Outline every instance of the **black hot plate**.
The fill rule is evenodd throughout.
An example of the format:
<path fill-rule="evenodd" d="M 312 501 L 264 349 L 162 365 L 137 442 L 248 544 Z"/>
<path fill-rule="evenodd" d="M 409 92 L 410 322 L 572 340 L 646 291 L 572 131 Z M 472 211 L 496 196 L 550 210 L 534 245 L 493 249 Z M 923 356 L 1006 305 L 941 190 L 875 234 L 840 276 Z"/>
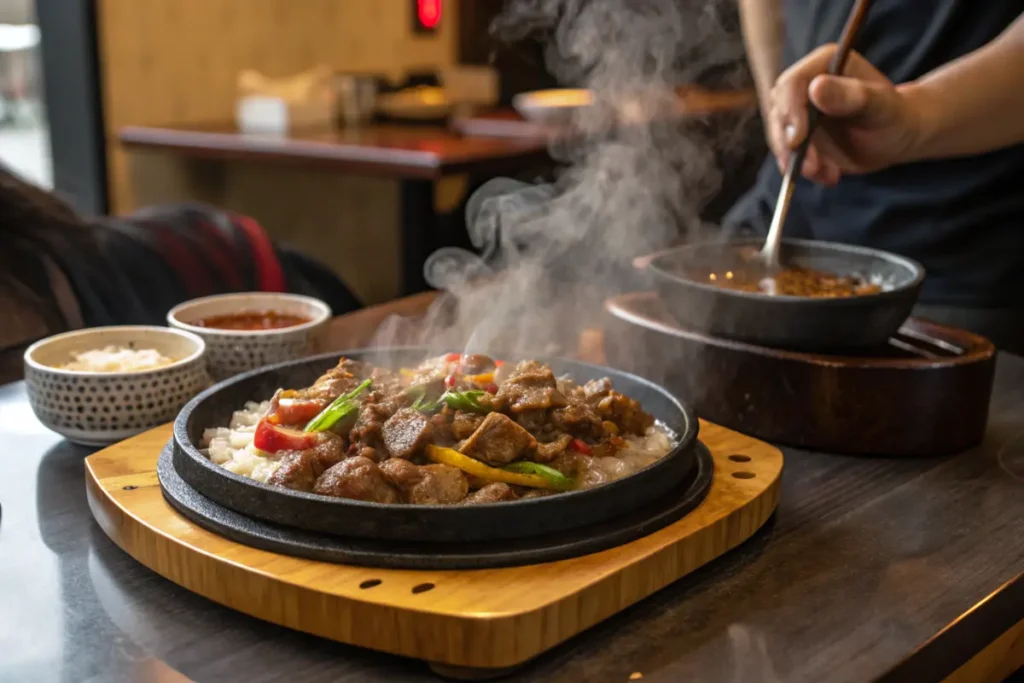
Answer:
<path fill-rule="evenodd" d="M 278 525 L 351 538 L 440 543 L 486 541 L 535 537 L 590 525 L 627 514 L 676 489 L 695 466 L 698 424 L 695 414 L 664 388 L 634 375 L 574 361 L 549 360 L 556 375 L 567 374 L 579 382 L 608 376 L 616 389 L 641 402 L 645 409 L 679 436 L 678 443 L 668 455 L 635 474 L 596 488 L 521 501 L 469 506 L 417 505 L 389 505 L 329 497 L 265 485 L 228 471 L 211 462 L 197 447 L 204 429 L 228 424 L 232 414 L 248 401 L 266 400 L 280 387 L 306 387 L 344 356 L 392 367 L 413 366 L 433 353 L 419 347 L 337 353 L 271 366 L 229 379 L 200 394 L 181 411 L 174 425 L 173 467 L 184 483 L 209 500 L 235 512 Z"/>

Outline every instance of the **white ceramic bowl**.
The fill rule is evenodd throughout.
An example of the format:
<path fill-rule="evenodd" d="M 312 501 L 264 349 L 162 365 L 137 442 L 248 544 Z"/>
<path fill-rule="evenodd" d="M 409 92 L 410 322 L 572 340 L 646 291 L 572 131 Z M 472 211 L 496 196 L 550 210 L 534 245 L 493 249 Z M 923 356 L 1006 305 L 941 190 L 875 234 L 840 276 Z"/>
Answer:
<path fill-rule="evenodd" d="M 211 383 L 204 362 L 205 344 L 201 338 L 189 333 L 160 327 L 126 326 L 93 328 L 61 334 L 41 340 L 28 348 L 24 355 L 25 375 L 30 403 L 38 419 L 47 427 L 74 442 L 91 446 L 108 445 L 173 420 L 183 405 Z M 135 372 L 93 372 L 61 369 L 57 367 L 73 360 L 72 354 L 103 348 L 109 346 L 126 346 L 138 349 L 153 349 L 177 362 L 157 369 Z"/>
<path fill-rule="evenodd" d="M 189 301 L 173 308 L 167 315 L 169 325 L 195 334 L 203 338 L 207 346 L 207 366 L 214 379 L 219 381 L 243 372 L 276 363 L 296 359 L 315 354 L 322 349 L 331 313 L 329 306 L 323 302 L 306 296 L 276 293 L 242 293 L 206 297 Z M 278 329 L 249 331 L 229 330 L 200 327 L 194 324 L 205 318 L 235 313 L 251 313 L 267 311 L 310 318 L 309 322 L 300 325 Z"/>
<path fill-rule="evenodd" d="M 513 97 L 512 104 L 516 111 L 527 120 L 538 123 L 563 125 L 568 123 L 574 113 L 593 104 L 593 92 L 587 89 L 552 89 L 521 93 Z"/>

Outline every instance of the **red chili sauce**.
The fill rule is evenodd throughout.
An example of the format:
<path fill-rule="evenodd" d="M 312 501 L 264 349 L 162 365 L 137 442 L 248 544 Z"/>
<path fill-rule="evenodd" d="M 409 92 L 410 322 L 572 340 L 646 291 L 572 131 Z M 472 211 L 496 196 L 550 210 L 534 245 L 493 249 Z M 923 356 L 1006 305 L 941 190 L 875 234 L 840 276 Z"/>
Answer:
<path fill-rule="evenodd" d="M 272 311 L 265 311 L 261 312 L 245 312 L 207 317 L 192 323 L 199 327 L 228 330 L 252 331 L 278 329 L 297 326 L 310 322 L 311 318 Z"/>

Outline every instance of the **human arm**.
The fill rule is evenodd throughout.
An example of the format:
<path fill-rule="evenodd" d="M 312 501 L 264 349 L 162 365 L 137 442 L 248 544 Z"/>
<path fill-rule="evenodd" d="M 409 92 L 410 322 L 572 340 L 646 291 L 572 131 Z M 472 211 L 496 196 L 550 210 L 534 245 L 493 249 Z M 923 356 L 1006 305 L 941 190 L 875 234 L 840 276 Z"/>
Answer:
<path fill-rule="evenodd" d="M 771 139 L 768 117 L 771 110 L 771 91 L 782 70 L 783 26 L 781 0 L 739 0 L 739 9 L 742 33 L 748 61 L 757 93 L 769 143 L 774 148 L 776 142 Z"/>
<path fill-rule="evenodd" d="M 780 76 L 773 89 L 769 128 L 786 143 L 776 155 L 782 168 L 788 160 L 789 151 L 796 148 L 806 135 L 808 99 L 823 113 L 802 171 L 805 176 L 828 185 L 837 182 L 842 174 L 870 172 L 901 163 L 947 157 L 975 155 L 1024 141 L 1024 73 L 1018 65 L 1024 64 L 1024 14 L 992 42 L 909 83 L 895 85 L 857 53 L 851 54 L 843 77 L 825 75 L 835 45 L 820 47 Z"/>

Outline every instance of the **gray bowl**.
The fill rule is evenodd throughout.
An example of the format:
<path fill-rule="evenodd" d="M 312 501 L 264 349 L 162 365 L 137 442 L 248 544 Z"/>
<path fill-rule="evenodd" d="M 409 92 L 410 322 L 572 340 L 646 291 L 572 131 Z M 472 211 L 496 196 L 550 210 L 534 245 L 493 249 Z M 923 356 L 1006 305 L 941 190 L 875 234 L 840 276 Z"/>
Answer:
<path fill-rule="evenodd" d="M 830 353 L 850 353 L 876 348 L 885 344 L 907 318 L 916 302 L 925 274 L 924 268 L 913 260 L 883 251 L 857 246 L 802 240 L 783 240 L 781 255 L 783 265 L 799 266 L 842 275 L 856 275 L 881 284 L 884 290 L 877 294 L 838 298 L 779 296 L 716 287 L 705 279 L 708 273 L 742 269 L 749 261 L 744 257 L 753 249 L 759 249 L 763 241 L 755 239 L 691 244 L 663 252 L 652 258 L 648 267 L 654 276 L 659 295 L 671 315 L 686 329 L 711 335 L 781 349 Z"/>

